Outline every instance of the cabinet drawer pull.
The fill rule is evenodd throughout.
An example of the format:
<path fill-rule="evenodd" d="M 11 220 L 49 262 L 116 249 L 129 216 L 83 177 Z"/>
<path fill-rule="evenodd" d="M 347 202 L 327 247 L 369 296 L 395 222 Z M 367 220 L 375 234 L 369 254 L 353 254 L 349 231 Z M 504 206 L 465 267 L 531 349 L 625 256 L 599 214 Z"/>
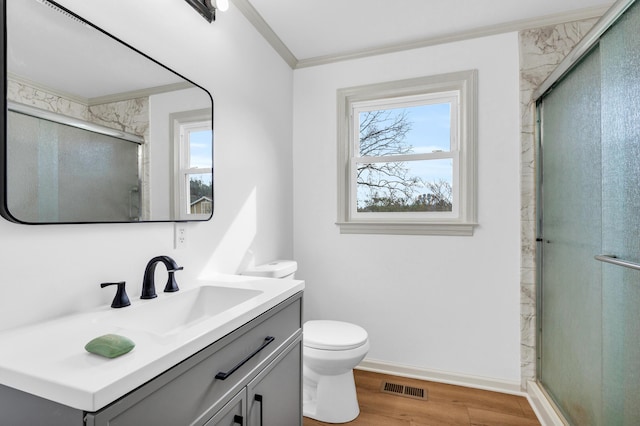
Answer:
<path fill-rule="evenodd" d="M 257 349 L 243 360 L 227 372 L 218 372 L 215 377 L 215 379 L 225 380 L 231 375 L 238 369 L 261 351 L 267 346 L 275 340 L 275 338 L 271 336 L 267 336 L 264 340 L 263 344 Z"/>
<path fill-rule="evenodd" d="M 263 396 L 259 394 L 254 395 L 254 399 L 255 401 L 260 403 L 260 416 L 259 414 L 260 422 L 260 426 L 263 426 Z"/>
<path fill-rule="evenodd" d="M 233 420 L 233 424 L 237 424 L 241 426 L 243 426 L 243 417 L 239 415 L 235 415 Z"/>

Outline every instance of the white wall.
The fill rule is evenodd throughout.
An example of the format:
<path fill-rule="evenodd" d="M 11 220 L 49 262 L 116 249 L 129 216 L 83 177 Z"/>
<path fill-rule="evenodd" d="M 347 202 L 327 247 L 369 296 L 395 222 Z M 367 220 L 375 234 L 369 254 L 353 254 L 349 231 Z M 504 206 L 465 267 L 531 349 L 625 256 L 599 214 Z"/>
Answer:
<path fill-rule="evenodd" d="M 516 32 L 397 53 L 296 70 L 294 77 L 294 255 L 299 263 L 298 277 L 306 280 L 305 313 L 307 319 L 338 319 L 360 324 L 368 330 L 371 342 L 368 359 L 461 375 L 470 375 L 519 383 L 519 186 L 518 41 Z M 337 147 L 336 138 L 336 89 L 344 87 L 459 71 L 479 69 L 479 137 L 478 142 L 479 226 L 472 237 L 341 235 L 336 224 Z"/>
<path fill-rule="evenodd" d="M 109 303 L 113 297 L 113 288 L 100 289 L 98 283 L 125 279 L 133 304 L 140 293 L 142 276 L 147 261 L 155 255 L 169 254 L 186 268 L 176 277 L 184 288 L 192 278 L 212 276 L 215 272 L 235 273 L 250 261 L 264 262 L 276 257 L 292 257 L 292 168 L 292 71 L 233 6 L 210 25 L 183 0 L 58 0 L 61 4 L 96 24 L 209 90 L 214 97 L 215 143 L 216 210 L 210 222 L 188 224 L 188 249 L 173 250 L 173 225 L 168 223 L 143 224 L 67 225 L 29 226 L 0 221 L 0 330 L 61 314 Z"/>

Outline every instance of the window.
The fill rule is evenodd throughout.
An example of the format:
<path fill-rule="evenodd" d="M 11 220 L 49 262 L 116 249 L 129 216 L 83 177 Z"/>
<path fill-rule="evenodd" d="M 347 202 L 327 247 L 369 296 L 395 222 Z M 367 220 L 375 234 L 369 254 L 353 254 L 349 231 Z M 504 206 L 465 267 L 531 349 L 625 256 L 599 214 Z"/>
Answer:
<path fill-rule="evenodd" d="M 342 233 L 432 234 L 437 235 L 472 235 L 476 220 L 475 150 L 476 116 L 476 70 L 457 73 L 338 90 L 338 171 L 338 224 Z"/>
<path fill-rule="evenodd" d="M 174 216 L 176 220 L 194 220 L 207 219 L 211 216 L 213 209 L 212 137 L 212 129 L 211 110 L 201 110 L 192 112 L 172 114 L 171 119 L 174 138 L 174 204 Z"/>

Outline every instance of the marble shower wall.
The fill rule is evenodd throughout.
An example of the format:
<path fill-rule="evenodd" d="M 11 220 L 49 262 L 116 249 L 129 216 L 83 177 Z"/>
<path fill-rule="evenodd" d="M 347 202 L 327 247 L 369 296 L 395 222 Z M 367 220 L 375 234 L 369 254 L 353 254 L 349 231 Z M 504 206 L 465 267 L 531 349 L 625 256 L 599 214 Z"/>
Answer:
<path fill-rule="evenodd" d="M 148 97 L 144 97 L 121 101 L 89 106 L 83 103 L 69 99 L 61 95 L 46 91 L 12 79 L 8 79 L 7 99 L 41 109 L 99 124 L 107 127 L 145 137 L 149 131 L 149 102 Z"/>
<path fill-rule="evenodd" d="M 536 203 L 536 175 L 535 152 L 536 148 L 535 133 L 535 101 L 532 97 L 533 93 L 572 49 L 586 34 L 596 22 L 597 18 L 522 31 L 519 35 L 520 59 L 521 145 L 521 381 L 522 390 L 526 390 L 527 381 L 535 380 L 536 374 Z"/>
<path fill-rule="evenodd" d="M 45 90 L 31 86 L 26 83 L 9 78 L 7 88 L 7 98 L 13 101 L 97 124 L 114 129 L 144 137 L 141 171 L 141 190 L 142 220 L 150 218 L 149 187 L 149 101 L 148 97 L 144 97 L 122 101 L 89 106 L 85 104 Z"/>
<path fill-rule="evenodd" d="M 87 106 L 83 104 L 29 85 L 9 78 L 7 80 L 7 99 L 13 101 L 38 108 L 44 110 L 88 121 L 88 110 Z"/>

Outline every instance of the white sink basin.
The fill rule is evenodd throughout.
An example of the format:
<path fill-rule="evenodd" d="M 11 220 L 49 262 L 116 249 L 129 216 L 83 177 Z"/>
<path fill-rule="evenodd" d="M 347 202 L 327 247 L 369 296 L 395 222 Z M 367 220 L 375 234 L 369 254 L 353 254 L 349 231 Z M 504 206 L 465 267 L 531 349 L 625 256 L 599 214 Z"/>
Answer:
<path fill-rule="evenodd" d="M 103 318 L 98 319 L 96 323 L 104 323 L 126 329 L 143 331 L 162 336 L 173 334 L 178 332 L 221 313 L 262 294 L 261 290 L 206 285 L 192 289 L 175 293 L 162 294 L 158 298 L 146 301 L 142 304 L 138 303 L 124 308 L 110 310 Z"/>

